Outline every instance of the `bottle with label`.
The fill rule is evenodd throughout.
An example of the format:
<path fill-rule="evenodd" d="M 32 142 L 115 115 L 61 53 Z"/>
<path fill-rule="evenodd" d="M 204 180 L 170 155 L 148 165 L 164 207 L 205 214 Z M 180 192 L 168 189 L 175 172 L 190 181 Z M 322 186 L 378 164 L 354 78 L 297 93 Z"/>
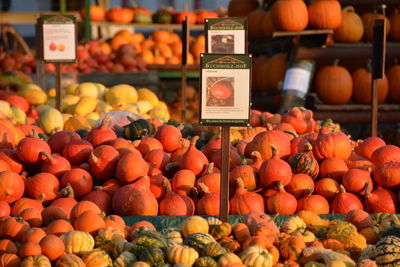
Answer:
<path fill-rule="evenodd" d="M 315 61 L 311 60 L 301 60 L 293 62 L 286 72 L 282 87 L 282 101 L 277 113 L 284 113 L 289 109 L 295 106 L 304 106 L 305 102 L 306 96 L 309 90 L 315 65 Z"/>

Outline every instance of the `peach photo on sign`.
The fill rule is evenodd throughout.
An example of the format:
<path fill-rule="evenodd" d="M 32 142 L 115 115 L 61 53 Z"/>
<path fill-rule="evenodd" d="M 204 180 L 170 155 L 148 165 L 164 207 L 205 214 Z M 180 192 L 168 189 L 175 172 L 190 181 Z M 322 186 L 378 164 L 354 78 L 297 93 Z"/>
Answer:
<path fill-rule="evenodd" d="M 57 45 L 53 42 L 51 42 L 49 46 L 49 48 L 51 51 L 55 51 L 57 49 Z"/>
<path fill-rule="evenodd" d="M 58 47 L 59 52 L 60 51 L 64 51 L 65 49 L 65 45 L 63 44 L 59 44 Z"/>

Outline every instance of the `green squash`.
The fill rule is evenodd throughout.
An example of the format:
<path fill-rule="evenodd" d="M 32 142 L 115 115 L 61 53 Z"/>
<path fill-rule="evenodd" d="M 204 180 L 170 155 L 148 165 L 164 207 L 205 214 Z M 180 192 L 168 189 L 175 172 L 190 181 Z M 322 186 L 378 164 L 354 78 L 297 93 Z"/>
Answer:
<path fill-rule="evenodd" d="M 135 249 L 135 244 L 125 241 L 119 241 L 115 243 L 113 251 L 113 257 L 116 258 L 122 254 L 122 253 L 126 251 L 134 253 Z"/>
<path fill-rule="evenodd" d="M 219 243 L 215 242 L 210 242 L 205 246 L 203 247 L 202 254 L 203 256 L 207 256 L 211 257 L 216 260 L 218 260 L 219 257 L 227 253 L 228 251 L 226 248 L 222 247 Z"/>
<path fill-rule="evenodd" d="M 316 179 L 319 173 L 319 165 L 317 161 L 313 155 L 312 148 L 312 147 L 308 142 L 306 145 L 306 151 L 304 152 L 297 153 L 291 156 L 287 161 L 291 167 L 294 174 L 295 173 L 303 173 L 309 175 L 311 178 Z"/>
<path fill-rule="evenodd" d="M 160 232 L 167 240 L 168 245 L 171 246 L 177 244 L 183 244 L 183 239 L 182 235 L 180 231 L 174 228 L 166 228 L 160 231 Z"/>
<path fill-rule="evenodd" d="M 154 134 L 155 133 L 155 129 L 153 125 L 151 123 L 144 119 L 139 119 L 133 121 L 129 124 L 123 127 L 123 131 L 124 135 L 125 138 L 131 140 L 136 140 L 140 139 L 144 136 L 149 136 Z"/>
<path fill-rule="evenodd" d="M 127 251 L 125 251 L 117 257 L 115 259 L 113 262 L 113 267 L 126 267 L 130 266 L 135 262 L 137 261 L 136 255 L 131 252 Z"/>
<path fill-rule="evenodd" d="M 164 10 L 158 10 L 157 12 L 153 14 L 153 21 L 154 23 L 167 24 L 171 24 L 173 21 L 173 16 L 170 11 Z"/>
<path fill-rule="evenodd" d="M 400 266 L 400 238 L 395 236 L 389 235 L 380 239 L 377 243 L 375 247 L 374 253 L 375 255 L 375 260 L 378 266 L 381 267 L 396 267 Z"/>
<path fill-rule="evenodd" d="M 155 267 L 171 267 L 171 264 L 165 263 L 161 264 L 160 264 Z"/>
<path fill-rule="evenodd" d="M 198 251 L 199 252 L 201 252 L 204 247 L 209 243 L 211 242 L 215 242 L 215 240 L 210 234 L 204 233 L 194 233 L 187 236 L 187 237 L 184 243 L 186 245 L 192 247 Z"/>
<path fill-rule="evenodd" d="M 161 250 L 166 251 L 168 246 L 166 238 L 159 233 L 154 231 L 144 231 L 135 239 L 132 241 L 137 245 L 145 247 L 153 247 L 163 249 Z"/>
<path fill-rule="evenodd" d="M 212 258 L 208 256 L 205 256 L 198 258 L 195 263 L 195 267 L 217 267 L 217 262 Z"/>
<path fill-rule="evenodd" d="M 143 261 L 148 263 L 152 266 L 154 266 L 159 265 L 164 263 L 164 253 L 160 248 L 154 247 L 147 247 L 143 252 L 140 257 L 140 261 Z"/>

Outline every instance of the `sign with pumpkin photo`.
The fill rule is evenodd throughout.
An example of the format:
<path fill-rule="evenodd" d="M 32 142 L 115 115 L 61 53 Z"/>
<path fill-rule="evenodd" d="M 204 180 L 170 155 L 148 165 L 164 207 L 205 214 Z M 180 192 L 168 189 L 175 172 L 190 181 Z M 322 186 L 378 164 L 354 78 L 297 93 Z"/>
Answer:
<path fill-rule="evenodd" d="M 243 125 L 244 126 L 249 124 L 250 110 L 250 91 L 251 55 L 245 54 L 232 55 L 222 54 L 201 54 L 200 92 L 201 97 L 200 110 L 200 123 L 204 125 L 235 126 Z"/>
<path fill-rule="evenodd" d="M 247 53 L 247 20 L 244 18 L 210 18 L 205 20 L 206 49 L 207 53 L 220 54 L 243 54 Z"/>
<path fill-rule="evenodd" d="M 48 63 L 68 63 L 75 62 L 77 53 L 76 54 L 77 40 L 76 20 L 74 16 L 66 15 L 44 15 L 39 18 L 38 26 L 38 33 L 40 38 L 41 52 L 40 56 L 43 62 Z"/>

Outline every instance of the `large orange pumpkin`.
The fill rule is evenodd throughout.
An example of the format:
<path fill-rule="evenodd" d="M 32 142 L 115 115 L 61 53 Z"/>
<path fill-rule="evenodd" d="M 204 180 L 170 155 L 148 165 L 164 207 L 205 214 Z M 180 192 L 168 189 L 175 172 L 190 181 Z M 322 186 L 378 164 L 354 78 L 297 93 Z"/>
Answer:
<path fill-rule="evenodd" d="M 199 24 L 203 24 L 205 19 L 210 18 L 218 18 L 218 13 L 214 12 L 215 11 L 204 10 L 200 10 L 196 12 L 196 23 Z"/>
<path fill-rule="evenodd" d="M 386 24 L 386 34 L 388 34 L 390 30 L 391 25 L 388 19 L 385 15 L 376 13 L 364 13 L 361 17 L 362 21 L 364 25 L 364 39 L 367 41 L 372 41 L 373 39 L 373 34 L 374 24 L 376 19 L 384 19 Z"/>
<path fill-rule="evenodd" d="M 106 15 L 108 20 L 118 23 L 128 23 L 132 22 L 135 16 L 133 9 L 127 8 L 120 8 L 116 7 L 109 10 Z"/>
<path fill-rule="evenodd" d="M 346 104 L 350 99 L 352 95 L 353 89 L 353 84 L 351 75 L 348 70 L 341 66 L 338 66 L 338 61 L 335 61 L 333 65 L 324 67 L 319 71 L 316 77 L 315 82 L 315 88 L 318 96 L 324 103 L 329 104 Z"/>
<path fill-rule="evenodd" d="M 259 38 L 263 37 L 264 35 L 263 27 L 260 27 L 265 16 L 267 12 L 262 8 L 258 8 L 250 13 L 247 20 L 248 26 L 248 35 L 250 39 Z"/>
<path fill-rule="evenodd" d="M 186 17 L 188 17 L 188 23 L 191 24 L 195 24 L 197 20 L 196 15 L 195 13 L 188 11 L 182 11 L 178 13 L 174 16 L 174 22 L 178 24 L 181 24 L 185 19 L 186 21 Z"/>
<path fill-rule="evenodd" d="M 309 19 L 307 7 L 303 0 L 279 0 L 274 3 L 271 9 L 272 20 L 276 29 L 286 31 L 299 31 L 303 30 L 307 27 Z"/>
<path fill-rule="evenodd" d="M 360 68 L 355 70 L 352 75 L 353 83 L 353 99 L 355 103 L 360 104 L 370 104 L 372 100 L 371 94 L 372 86 L 372 74 L 370 64 L 368 64 L 367 68 Z M 383 78 L 378 80 L 378 103 L 383 103 L 388 95 L 388 81 L 385 75 Z"/>
<path fill-rule="evenodd" d="M 335 29 L 339 27 L 341 23 L 342 17 L 341 7 L 339 1 L 335 0 L 317 0 L 313 2 L 308 6 L 309 19 L 310 27 L 318 29 Z"/>
<path fill-rule="evenodd" d="M 228 6 L 228 16 L 231 17 L 244 17 L 248 15 L 251 12 L 259 7 L 259 2 L 256 0 L 231 0 Z"/>
<path fill-rule="evenodd" d="M 400 66 L 396 61 L 396 64 L 388 69 L 386 73 L 389 85 L 389 93 L 388 100 L 392 103 L 400 103 Z"/>
<path fill-rule="evenodd" d="M 400 15 L 398 11 L 398 9 L 395 9 L 394 13 L 391 17 L 390 15 L 390 23 L 391 27 L 389 35 L 390 34 L 391 39 L 396 42 L 400 42 Z"/>
<path fill-rule="evenodd" d="M 106 13 L 103 7 L 96 5 L 91 5 L 90 8 L 90 19 L 93 21 L 103 21 L 106 15 Z M 84 7 L 81 11 L 82 18 L 83 17 L 85 17 L 86 13 Z"/>
<path fill-rule="evenodd" d="M 352 43 L 356 43 L 361 40 L 364 32 L 364 26 L 360 16 L 356 13 L 354 7 L 348 6 L 342 9 L 342 18 L 341 23 L 339 27 L 335 29 L 333 37 L 336 42 Z"/>

